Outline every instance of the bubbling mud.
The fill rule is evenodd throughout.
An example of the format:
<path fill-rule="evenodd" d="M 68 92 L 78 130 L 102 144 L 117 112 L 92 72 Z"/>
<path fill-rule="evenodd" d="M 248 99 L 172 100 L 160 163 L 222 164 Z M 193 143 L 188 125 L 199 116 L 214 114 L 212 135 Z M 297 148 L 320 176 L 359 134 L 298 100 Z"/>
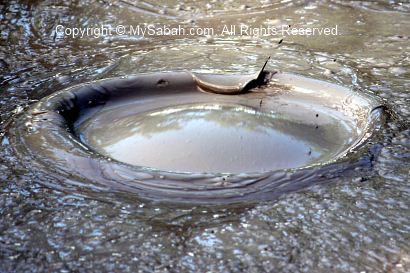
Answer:
<path fill-rule="evenodd" d="M 122 116 L 124 108 L 120 107 L 88 120 L 79 131 L 83 141 L 100 153 L 117 160 L 133 165 L 151 167 L 162 170 L 181 172 L 203 172 L 226 173 L 260 172 L 306 166 L 317 162 L 330 160 L 340 152 L 348 148 L 351 133 L 354 129 L 353 124 L 339 125 L 335 116 L 321 117 L 320 122 L 313 119 L 310 124 L 273 112 L 262 112 L 256 109 L 239 105 L 219 104 L 189 104 L 184 106 L 168 107 L 149 112 L 117 118 L 117 114 Z M 315 116 L 313 110 L 310 115 Z"/>
<path fill-rule="evenodd" d="M 143 198 L 165 201 L 197 203 L 228 203 L 244 201 L 267 200 L 285 192 L 290 192 L 344 173 L 368 162 L 357 161 L 347 158 L 352 150 L 357 150 L 372 133 L 382 114 L 381 104 L 375 99 L 337 85 L 284 73 L 276 73 L 268 85 L 241 91 L 255 80 L 255 75 L 204 75 L 185 72 L 147 74 L 119 79 L 111 79 L 83 85 L 60 91 L 41 100 L 15 121 L 10 132 L 10 141 L 22 161 L 34 168 L 42 169 L 58 178 L 62 185 L 72 185 L 101 190 L 134 193 Z M 224 86 L 228 90 L 233 90 L 236 95 L 224 94 Z M 208 87 L 221 93 L 209 92 Z"/>

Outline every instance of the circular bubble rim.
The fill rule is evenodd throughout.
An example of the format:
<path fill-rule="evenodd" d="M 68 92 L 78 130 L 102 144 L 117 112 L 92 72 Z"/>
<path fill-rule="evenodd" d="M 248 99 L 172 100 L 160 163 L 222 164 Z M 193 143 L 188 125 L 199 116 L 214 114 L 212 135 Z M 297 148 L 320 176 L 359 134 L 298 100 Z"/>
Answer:
<path fill-rule="evenodd" d="M 286 96 L 299 96 L 301 100 L 315 100 L 319 103 L 334 102 L 333 108 L 350 116 L 360 124 L 362 133 L 346 152 L 327 162 L 318 163 L 307 167 L 252 173 L 210 173 L 172 172 L 131 165 L 117 161 L 96 152 L 81 141 L 75 132 L 75 125 L 84 116 L 92 114 L 111 101 L 128 100 L 145 93 L 161 96 L 174 90 L 181 92 L 199 92 L 219 90 L 233 90 L 236 95 L 222 94 L 210 94 L 210 96 L 224 96 L 224 101 L 229 101 L 231 96 L 242 96 L 248 101 L 258 94 L 258 90 L 244 90 L 243 94 L 239 91 L 254 79 L 254 75 L 204 75 L 187 72 L 169 72 L 167 73 L 152 73 L 104 80 L 76 86 L 56 92 L 42 99 L 16 118 L 8 131 L 10 143 L 21 161 L 29 168 L 46 173 L 58 182 L 46 181 L 38 181 L 53 187 L 77 187 L 95 191 L 133 193 L 144 199 L 169 202 L 207 204 L 261 201 L 272 200 L 283 194 L 300 190 L 314 184 L 324 183 L 335 177 L 339 177 L 359 167 L 368 167 L 372 163 L 365 159 L 349 156 L 366 142 L 380 124 L 384 108 L 379 100 L 366 94 L 355 92 L 343 86 L 286 73 L 276 73 L 270 82 L 286 91 Z"/>

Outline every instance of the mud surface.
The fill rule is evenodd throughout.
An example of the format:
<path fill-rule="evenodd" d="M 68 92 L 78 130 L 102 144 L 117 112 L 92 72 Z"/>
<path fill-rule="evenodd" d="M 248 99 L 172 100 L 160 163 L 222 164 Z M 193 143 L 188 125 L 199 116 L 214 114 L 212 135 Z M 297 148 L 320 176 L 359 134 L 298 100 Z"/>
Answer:
<path fill-rule="evenodd" d="M 274 271 L 339 272 L 410 272 L 410 221 L 409 208 L 410 130 L 407 123 L 410 117 L 410 67 L 409 6 L 405 4 L 387 4 L 383 2 L 333 1 L 232 2 L 218 3 L 168 1 L 161 3 L 122 1 L 12 1 L 1 5 L 0 90 L 0 133 L 5 133 L 9 119 L 37 100 L 60 89 L 93 80 L 145 72 L 187 70 L 202 72 L 217 72 L 254 73 L 269 54 L 273 56 L 268 69 L 286 71 L 345 85 L 359 92 L 368 92 L 383 99 L 396 116 L 390 119 L 371 149 L 378 150 L 379 156 L 370 160 L 372 166 L 297 193 L 283 195 L 275 202 L 221 206 L 181 206 L 148 202 L 123 194 L 109 194 L 86 190 L 58 190 L 56 181 L 39 171 L 23 168 L 10 148 L 7 136 L 2 139 L 0 153 L 0 271 L 18 271 L 120 271 L 163 272 L 270 272 Z M 101 22 L 112 24 L 167 23 L 219 27 L 222 19 L 228 24 L 313 24 L 322 26 L 338 24 L 341 35 L 334 37 L 285 37 L 280 48 L 274 49 L 281 37 L 152 37 L 146 38 L 131 36 L 79 39 L 61 38 L 54 31 L 56 24 L 92 26 Z M 371 156 L 374 151 L 364 151 L 359 157 Z"/>
<path fill-rule="evenodd" d="M 303 138 L 303 132 L 297 130 L 309 126 L 279 118 L 272 114 L 257 111 L 253 109 L 237 105 L 199 104 L 201 105 L 188 105 L 165 109 L 133 116 L 129 116 L 114 123 L 106 123 L 102 121 L 102 126 L 96 129 L 86 130 L 85 142 L 104 154 L 120 161 L 139 166 L 146 166 L 168 171 L 230 173 L 256 172 L 308 166 L 322 157 L 329 157 L 329 153 L 333 153 L 340 148 L 338 144 L 343 142 L 350 137 L 348 130 L 344 131 L 340 130 L 336 135 L 342 139 L 333 139 L 323 133 L 327 131 L 332 132 L 331 128 L 316 130 L 311 142 Z M 310 127 L 315 128 L 314 123 Z"/>

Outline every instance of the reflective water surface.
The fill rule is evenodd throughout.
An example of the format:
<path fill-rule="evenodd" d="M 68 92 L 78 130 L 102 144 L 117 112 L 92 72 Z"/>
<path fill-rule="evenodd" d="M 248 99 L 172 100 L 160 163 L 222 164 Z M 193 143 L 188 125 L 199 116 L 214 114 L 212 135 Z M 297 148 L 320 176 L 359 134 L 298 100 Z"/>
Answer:
<path fill-rule="evenodd" d="M 304 167 L 317 162 L 324 162 L 331 159 L 352 142 L 349 128 L 338 125 L 338 118 L 330 116 L 320 127 L 313 124 L 307 124 L 279 114 L 258 111 L 252 108 L 238 105 L 199 104 L 165 108 L 123 118 L 112 118 L 111 122 L 107 120 L 96 123 L 91 118 L 80 132 L 84 141 L 99 152 L 114 159 L 134 165 L 156 168 L 161 170 L 185 172 L 217 172 L 228 173 L 259 172 L 291 168 Z M 109 116 L 115 115 L 115 111 L 110 111 Z"/>
<path fill-rule="evenodd" d="M 223 2 L 193 1 L 61 1 L 21 1 L 0 3 L 0 135 L 4 135 L 10 118 L 38 99 L 59 89 L 92 80 L 151 71 L 191 70 L 201 72 L 256 72 L 268 55 L 273 55 L 268 69 L 278 69 L 345 85 L 359 92 L 367 92 L 384 99 L 388 106 L 396 115 L 387 121 L 380 135 L 368 149 L 379 151 L 379 156 L 373 160 L 371 170 L 357 170 L 356 174 L 297 193 L 283 196 L 275 202 L 259 204 L 241 204 L 226 207 L 188 206 L 143 202 L 134 196 L 101 194 L 84 190 L 60 190 L 55 180 L 39 170 L 28 170 L 21 165 L 8 145 L 7 135 L 0 140 L 0 271 L 43 271 L 205 272 L 410 272 L 410 266 L 410 183 L 410 130 L 408 126 L 410 115 L 410 39 L 408 31 L 410 24 L 410 4 L 384 1 L 227 1 Z M 60 37 L 54 30 L 59 23 L 68 26 L 93 26 L 102 22 L 114 25 L 158 23 L 221 27 L 221 23 L 232 24 L 249 24 L 339 26 L 340 35 L 334 37 L 252 37 L 246 36 L 196 37 L 151 37 L 121 36 L 75 39 Z M 360 156 L 372 155 L 365 149 Z M 277 44 L 281 38 L 285 38 L 278 49 Z"/>

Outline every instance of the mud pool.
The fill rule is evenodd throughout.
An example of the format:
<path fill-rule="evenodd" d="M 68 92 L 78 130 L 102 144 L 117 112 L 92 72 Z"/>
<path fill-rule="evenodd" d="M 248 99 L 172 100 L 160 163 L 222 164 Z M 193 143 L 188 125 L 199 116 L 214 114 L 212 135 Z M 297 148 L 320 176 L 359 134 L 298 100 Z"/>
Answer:
<path fill-rule="evenodd" d="M 200 1 L 172 2 L 102 1 L 13 1 L 0 5 L 0 137 L 0 271 L 67 272 L 77 271 L 174 272 L 410 272 L 410 131 L 409 127 L 410 105 L 410 5 L 400 3 L 345 1 L 229 1 L 223 3 Z M 58 90 L 93 80 L 149 72 L 190 70 L 204 73 L 256 73 L 269 54 L 273 57 L 267 68 L 332 82 L 381 98 L 391 113 L 378 133 L 365 145 L 349 156 L 352 160 L 363 159 L 370 164 L 341 176 L 329 177 L 325 182 L 287 194 L 278 195 L 275 201 L 213 206 L 194 206 L 144 201 L 131 194 L 99 191 L 98 187 L 65 186 L 40 169 L 26 169 L 17 158 L 10 146 L 7 131 L 10 121 L 39 99 Z M 143 37 L 127 35 L 77 39 L 62 36 L 54 31 L 57 25 L 90 27 L 101 23 L 113 25 L 124 25 L 148 23 L 221 28 L 222 24 L 321 26 L 337 26 L 341 35 L 304 37 L 195 36 L 191 37 L 169 36 Z"/>

